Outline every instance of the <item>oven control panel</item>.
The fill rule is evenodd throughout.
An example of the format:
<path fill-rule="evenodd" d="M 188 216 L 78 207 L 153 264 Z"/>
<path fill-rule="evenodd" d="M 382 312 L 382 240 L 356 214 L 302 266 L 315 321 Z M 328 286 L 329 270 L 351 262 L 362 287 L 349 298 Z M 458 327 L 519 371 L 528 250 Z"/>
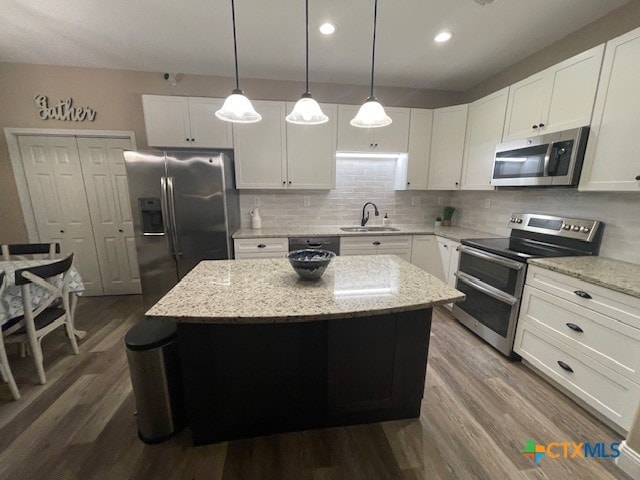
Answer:
<path fill-rule="evenodd" d="M 572 238 L 576 238 L 585 241 L 592 241 L 595 237 L 602 224 L 596 220 L 591 220 L 536 214 L 527 214 L 513 213 L 509 221 L 509 228 Z"/>

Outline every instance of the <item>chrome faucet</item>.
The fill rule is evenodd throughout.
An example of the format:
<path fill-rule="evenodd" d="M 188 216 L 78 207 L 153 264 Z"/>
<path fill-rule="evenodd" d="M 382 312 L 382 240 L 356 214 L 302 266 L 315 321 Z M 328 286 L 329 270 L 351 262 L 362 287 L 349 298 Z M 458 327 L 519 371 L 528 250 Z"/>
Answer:
<path fill-rule="evenodd" d="M 379 211 L 376 205 L 372 202 L 366 202 L 363 207 L 361 222 L 361 226 L 364 227 L 367 223 L 369 220 L 369 212 L 366 212 L 366 216 L 365 213 L 366 207 L 371 204 L 374 208 L 374 210 L 375 216 L 379 216 Z"/>

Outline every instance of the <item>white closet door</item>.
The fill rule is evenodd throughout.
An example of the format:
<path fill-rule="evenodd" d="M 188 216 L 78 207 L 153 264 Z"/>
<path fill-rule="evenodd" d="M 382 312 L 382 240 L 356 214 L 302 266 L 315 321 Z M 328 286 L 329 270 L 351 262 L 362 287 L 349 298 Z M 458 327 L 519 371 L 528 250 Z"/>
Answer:
<path fill-rule="evenodd" d="M 59 242 L 63 254 L 74 253 L 74 264 L 80 273 L 88 295 L 103 295 L 103 288 L 97 256 L 76 141 L 75 137 L 35 136 L 19 136 L 20 149 L 32 205 L 41 242 Z"/>
<path fill-rule="evenodd" d="M 123 151 L 132 147 L 130 139 L 104 138 L 79 138 L 77 142 L 91 216 L 105 294 L 131 294 L 140 293 L 140 282 L 130 209 Z"/>

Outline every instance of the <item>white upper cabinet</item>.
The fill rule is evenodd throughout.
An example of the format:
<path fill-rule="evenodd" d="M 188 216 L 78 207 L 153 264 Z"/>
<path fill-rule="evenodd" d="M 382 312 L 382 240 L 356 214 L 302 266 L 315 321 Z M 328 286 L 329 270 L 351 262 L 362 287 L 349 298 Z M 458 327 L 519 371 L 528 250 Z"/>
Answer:
<path fill-rule="evenodd" d="M 142 99 L 147 140 L 148 146 L 183 147 L 191 147 L 189 118 L 188 97 L 149 95 L 142 95 Z"/>
<path fill-rule="evenodd" d="M 148 146 L 167 147 L 227 148 L 233 148 L 233 141 L 231 125 L 216 118 L 215 113 L 222 105 L 224 99 L 198 97 L 165 96 L 159 95 L 142 95 L 143 107 Z"/>
<path fill-rule="evenodd" d="M 573 57 L 550 68 L 548 73 L 552 82 L 551 95 L 547 105 L 545 104 L 545 115 L 542 119 L 543 126 L 540 133 L 548 133 L 586 126 L 591 123 L 594 104 L 602 64 L 605 45 L 602 44 Z"/>
<path fill-rule="evenodd" d="M 640 192 L 640 155 L 638 151 L 637 143 L 640 121 L 640 94 L 638 90 L 640 83 L 640 28 L 607 42 L 602 72 L 585 159 L 585 162 L 579 186 L 580 190 L 627 191 Z"/>
<path fill-rule="evenodd" d="M 388 152 L 392 153 L 401 152 L 407 152 L 408 148 L 408 144 L 410 120 L 410 113 L 411 109 L 407 108 L 393 107 L 385 107 L 386 114 L 393 120 L 390 125 L 383 127 L 370 129 L 371 133 L 371 140 L 373 143 L 373 148 L 375 152 Z"/>
<path fill-rule="evenodd" d="M 287 165 L 287 187 L 293 189 L 330 189 L 335 188 L 335 169 L 336 161 L 335 157 L 337 137 L 337 105 L 321 104 L 322 111 L 329 117 L 329 122 L 318 125 L 299 125 L 286 123 Z M 287 114 L 293 111 L 294 103 L 287 103 Z"/>
<path fill-rule="evenodd" d="M 248 124 L 233 124 L 233 131 L 235 152 L 236 188 L 241 189 L 282 189 L 287 187 L 287 176 L 286 167 L 287 155 L 286 124 L 285 120 L 286 110 L 286 102 L 268 101 L 253 101 L 254 108 L 262 115 L 262 120 L 256 123 Z"/>
<path fill-rule="evenodd" d="M 188 97 L 189 113 L 191 137 L 191 146 L 201 148 L 233 148 L 232 124 L 221 120 L 215 116 L 215 112 L 221 108 L 225 100 L 223 99 L 200 97 Z"/>
<path fill-rule="evenodd" d="M 338 131 L 337 150 L 347 152 L 358 152 L 395 153 L 406 152 L 408 148 L 410 108 L 389 107 L 385 108 L 387 115 L 392 119 L 392 123 L 384 127 L 367 129 L 350 126 L 350 122 L 356 115 L 361 106 L 343 105 L 338 105 Z"/>
<path fill-rule="evenodd" d="M 349 105 L 338 105 L 338 127 L 337 150 L 348 152 L 358 152 L 371 151 L 373 147 L 373 143 L 371 137 L 370 129 L 359 128 L 351 126 L 350 122 L 356 115 L 360 107 Z"/>
<path fill-rule="evenodd" d="M 427 190 L 427 184 L 431 138 L 433 119 L 433 110 L 425 109 L 411 109 L 410 116 L 408 154 L 405 159 L 400 159 L 397 166 L 396 183 L 395 190 Z"/>
<path fill-rule="evenodd" d="M 500 143 L 502 139 L 509 89 L 508 87 L 474 102 L 469 105 L 465 139 L 461 181 L 460 189 L 469 190 L 492 190 L 491 181 L 496 145 Z"/>
<path fill-rule="evenodd" d="M 468 104 L 434 110 L 429 167 L 428 190 L 455 190 L 459 188 L 464 148 L 466 126 L 467 120 Z"/>
<path fill-rule="evenodd" d="M 590 124 L 601 65 L 604 45 L 600 45 L 551 67 L 510 86 L 505 126 L 504 140 L 509 140 L 585 126 Z"/>

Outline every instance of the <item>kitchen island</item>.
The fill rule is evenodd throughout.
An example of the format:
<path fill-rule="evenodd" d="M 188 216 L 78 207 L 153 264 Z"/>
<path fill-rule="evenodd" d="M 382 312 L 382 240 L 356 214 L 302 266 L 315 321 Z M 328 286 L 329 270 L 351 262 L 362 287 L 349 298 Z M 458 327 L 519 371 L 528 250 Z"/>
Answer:
<path fill-rule="evenodd" d="M 188 422 L 196 445 L 281 432 L 415 417 L 419 417 L 426 371 L 432 307 L 464 299 L 464 295 L 418 268 L 393 255 L 336 257 L 320 280 L 308 281 L 299 279 L 285 258 L 218 261 L 203 261 L 153 307 L 147 312 L 147 316 L 164 318 L 178 323 L 178 340 Z"/>

